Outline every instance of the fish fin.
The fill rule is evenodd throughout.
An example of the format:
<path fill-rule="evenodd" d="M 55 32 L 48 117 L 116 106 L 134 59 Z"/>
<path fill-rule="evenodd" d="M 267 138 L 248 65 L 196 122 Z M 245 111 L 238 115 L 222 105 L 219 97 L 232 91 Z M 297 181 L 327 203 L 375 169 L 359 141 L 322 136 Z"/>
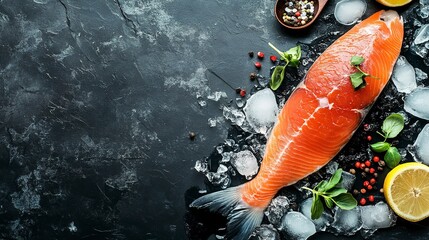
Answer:
<path fill-rule="evenodd" d="M 242 185 L 241 186 L 233 187 L 220 191 L 208 194 L 197 199 L 190 204 L 190 206 L 199 209 L 206 208 L 213 212 L 218 212 L 227 217 L 228 222 L 227 225 L 227 233 L 226 238 L 230 240 L 245 240 L 249 238 L 257 226 L 261 224 L 263 217 L 263 213 L 264 209 L 260 208 L 255 208 L 250 206 L 242 200 L 240 192 Z"/>

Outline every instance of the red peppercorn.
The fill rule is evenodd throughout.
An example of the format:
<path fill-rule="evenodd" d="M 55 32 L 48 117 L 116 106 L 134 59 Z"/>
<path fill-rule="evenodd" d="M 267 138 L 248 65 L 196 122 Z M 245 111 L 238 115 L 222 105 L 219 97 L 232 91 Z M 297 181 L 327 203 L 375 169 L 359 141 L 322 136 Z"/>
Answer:
<path fill-rule="evenodd" d="M 371 183 L 368 181 L 364 181 L 363 184 L 364 187 L 366 187 Z"/>
<path fill-rule="evenodd" d="M 240 94 L 241 97 L 245 97 L 246 93 L 246 91 L 242 89 L 241 89 L 239 94 Z"/>
<path fill-rule="evenodd" d="M 371 163 L 368 159 L 366 162 L 365 160 L 365 165 L 368 167 L 370 167 Z"/>
<path fill-rule="evenodd" d="M 360 162 L 356 162 L 355 165 L 356 168 L 360 168 L 361 164 Z"/>
<path fill-rule="evenodd" d="M 366 199 L 365 198 L 361 198 L 359 202 L 361 206 L 362 205 L 365 205 L 366 203 Z"/>
<path fill-rule="evenodd" d="M 368 190 L 372 190 L 373 188 L 373 186 L 372 185 L 368 185 L 367 188 Z"/>
<path fill-rule="evenodd" d="M 297 17 L 298 17 L 302 14 L 300 12 L 296 12 L 295 15 Z"/>
<path fill-rule="evenodd" d="M 378 156 L 374 156 L 373 159 L 374 162 L 376 163 L 380 161 L 379 157 Z"/>
<path fill-rule="evenodd" d="M 376 170 L 374 168 L 370 168 L 369 171 L 371 174 L 375 173 Z"/>
<path fill-rule="evenodd" d="M 254 64 L 257 69 L 260 69 L 262 66 L 260 62 L 255 62 L 255 64 Z"/>
<path fill-rule="evenodd" d="M 372 185 L 376 183 L 376 181 L 373 177 L 371 180 L 370 178 L 370 184 Z"/>
<path fill-rule="evenodd" d="M 367 138 L 368 141 L 371 141 L 372 140 L 372 136 L 368 135 Z"/>
<path fill-rule="evenodd" d="M 363 188 L 359 191 L 363 194 L 367 193 L 366 192 L 366 189 Z"/>
<path fill-rule="evenodd" d="M 241 91 L 241 88 L 236 88 L 235 90 L 238 95 Z"/>
<path fill-rule="evenodd" d="M 365 164 L 363 163 L 360 164 L 360 169 L 364 170 L 363 169 L 365 168 Z"/>
<path fill-rule="evenodd" d="M 262 52 L 258 52 L 257 55 L 259 59 L 263 59 L 264 57 L 264 53 Z"/>
<path fill-rule="evenodd" d="M 368 199 L 370 202 L 374 202 L 374 200 L 375 200 L 373 195 L 369 195 L 368 198 Z"/>
<path fill-rule="evenodd" d="M 277 57 L 273 55 L 271 55 L 270 58 L 271 62 L 275 63 L 277 59 Z"/>

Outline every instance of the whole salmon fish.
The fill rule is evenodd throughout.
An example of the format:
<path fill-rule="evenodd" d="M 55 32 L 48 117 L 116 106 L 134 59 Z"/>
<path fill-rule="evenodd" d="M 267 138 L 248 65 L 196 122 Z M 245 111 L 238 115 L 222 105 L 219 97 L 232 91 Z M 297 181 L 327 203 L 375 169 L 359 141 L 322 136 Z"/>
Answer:
<path fill-rule="evenodd" d="M 277 192 L 281 188 L 295 183 L 318 170 L 330 161 L 350 139 L 364 118 L 366 114 L 385 86 L 389 79 L 400 52 L 403 38 L 403 25 L 402 18 L 394 11 L 379 11 L 355 26 L 332 44 L 314 63 L 303 80 L 289 97 L 281 112 L 268 140 L 265 153 L 258 175 L 252 180 L 242 185 L 206 195 L 195 200 L 190 206 L 198 208 L 207 208 L 227 216 L 227 239 L 247 240 L 255 228 L 261 224 L 263 217 L 263 212 Z M 365 60 L 360 66 L 363 71 L 372 75 L 365 78 L 366 87 L 356 90 L 352 87 L 349 75 L 357 71 L 350 63 L 352 56 L 362 56 Z"/>

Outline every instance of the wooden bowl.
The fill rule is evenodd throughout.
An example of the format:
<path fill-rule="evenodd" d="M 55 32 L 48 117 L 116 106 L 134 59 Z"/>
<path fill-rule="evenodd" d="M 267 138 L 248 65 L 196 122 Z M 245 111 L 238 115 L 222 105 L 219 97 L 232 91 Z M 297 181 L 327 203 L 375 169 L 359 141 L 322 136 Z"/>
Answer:
<path fill-rule="evenodd" d="M 313 0 L 314 2 L 314 13 L 315 13 L 312 19 L 304 25 L 300 26 L 291 26 L 286 24 L 283 20 L 283 13 L 285 13 L 286 1 L 284 0 L 277 0 L 275 5 L 274 12 L 275 15 L 278 22 L 285 27 L 289 29 L 295 30 L 304 29 L 310 26 L 318 17 L 321 12 L 325 6 L 328 0 Z"/>

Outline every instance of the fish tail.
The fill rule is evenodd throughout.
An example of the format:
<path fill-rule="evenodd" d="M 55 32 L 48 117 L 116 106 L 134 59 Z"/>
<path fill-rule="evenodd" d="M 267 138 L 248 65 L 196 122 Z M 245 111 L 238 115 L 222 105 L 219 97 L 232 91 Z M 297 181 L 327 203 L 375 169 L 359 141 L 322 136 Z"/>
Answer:
<path fill-rule="evenodd" d="M 226 239 L 231 240 L 245 240 L 249 238 L 253 232 L 255 228 L 261 224 L 263 217 L 264 208 L 257 208 L 250 206 L 242 200 L 240 189 L 244 186 L 242 185 L 236 187 L 232 187 L 224 190 L 208 194 L 197 199 L 190 204 L 190 206 L 199 209 L 207 208 L 209 210 L 213 212 L 217 212 L 227 217 L 227 230 Z"/>

